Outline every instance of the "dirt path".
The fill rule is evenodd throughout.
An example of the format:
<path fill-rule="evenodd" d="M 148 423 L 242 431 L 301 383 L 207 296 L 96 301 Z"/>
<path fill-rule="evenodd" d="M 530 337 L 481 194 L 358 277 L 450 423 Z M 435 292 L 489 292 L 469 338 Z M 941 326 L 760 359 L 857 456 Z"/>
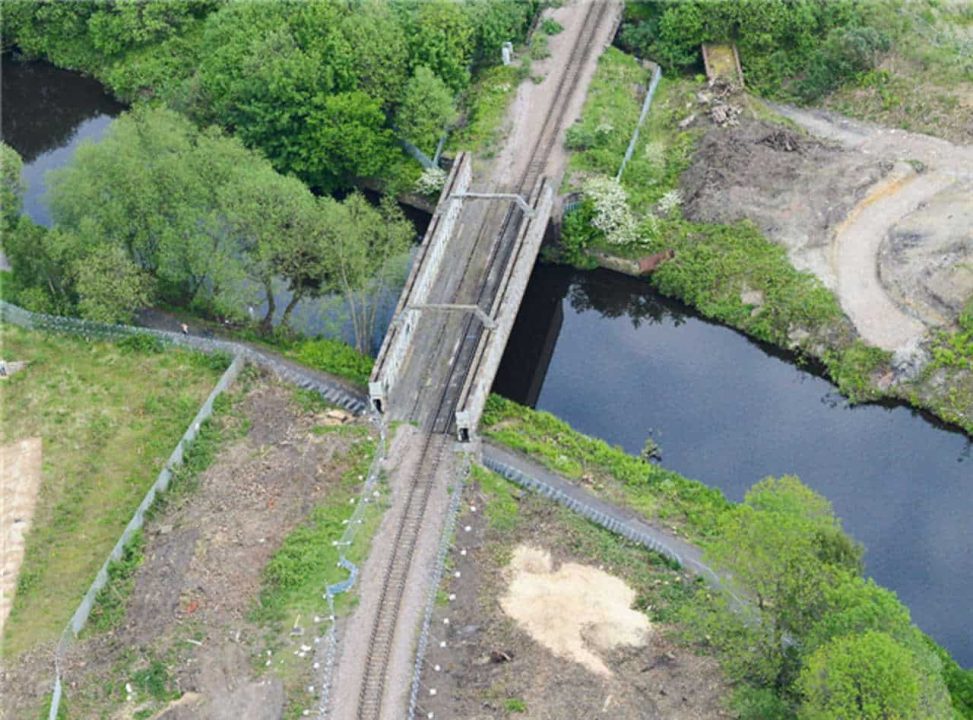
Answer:
<path fill-rule="evenodd" d="M 0 637 L 12 605 L 20 566 L 23 560 L 26 536 L 30 528 L 41 480 L 42 456 L 42 442 L 40 437 L 26 439 L 0 448 Z"/>
<path fill-rule="evenodd" d="M 548 37 L 549 57 L 532 63 L 532 76 L 544 78 L 539 82 L 522 81 L 506 114 L 504 147 L 489 165 L 482 189 L 496 190 L 507 187 L 521 176 L 530 160 L 549 107 L 554 103 L 563 69 L 567 67 L 570 53 L 583 29 L 583 20 L 592 0 L 570 0 L 559 7 L 548 9 L 543 15 L 562 25 L 563 31 Z M 562 117 L 561 134 L 551 151 L 545 171 L 548 176 L 558 178 L 562 176 L 567 163 L 567 154 L 563 144 L 564 133 L 580 115 L 586 95 L 582 90 L 588 87 L 602 52 L 610 43 L 622 9 L 622 3 L 615 0 L 606 0 L 611 7 L 604 17 L 596 33 L 595 46 L 588 63 L 579 71 L 578 90 L 567 105 Z M 476 173 L 474 180 L 476 185 L 483 175 Z"/>
<path fill-rule="evenodd" d="M 890 351 L 908 346 L 923 336 L 930 319 L 943 318 L 939 307 L 930 308 L 942 294 L 962 299 L 973 291 L 973 273 L 962 273 L 962 267 L 973 254 L 973 236 L 969 227 L 949 220 L 969 212 L 973 199 L 973 147 L 905 131 L 867 125 L 823 111 L 813 111 L 778 105 L 773 108 L 817 137 L 836 142 L 859 155 L 894 164 L 891 173 L 871 187 L 836 228 L 829 258 L 840 302 L 866 341 Z M 906 240 L 891 248 L 898 226 L 930 205 L 942 208 L 936 217 L 924 217 L 922 224 L 911 223 Z M 917 257 L 913 267 L 903 269 L 903 250 L 919 245 L 943 245 L 939 258 Z M 931 268 L 949 263 L 948 283 L 959 287 L 943 288 L 944 275 L 933 276 Z M 889 263 L 899 263 L 895 273 L 885 270 Z"/>
<path fill-rule="evenodd" d="M 937 174 L 918 175 L 908 164 L 899 163 L 887 178 L 876 185 L 837 229 L 832 247 L 832 266 L 837 278 L 838 295 L 843 308 L 867 343 L 892 351 L 916 342 L 925 333 L 925 326 L 893 301 L 879 278 L 878 255 L 889 228 L 950 184 L 949 179 Z"/>

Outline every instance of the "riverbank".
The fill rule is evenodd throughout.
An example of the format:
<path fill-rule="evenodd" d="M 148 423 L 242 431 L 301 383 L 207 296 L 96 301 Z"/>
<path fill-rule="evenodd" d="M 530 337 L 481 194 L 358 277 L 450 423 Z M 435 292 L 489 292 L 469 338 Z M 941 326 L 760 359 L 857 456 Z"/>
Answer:
<path fill-rule="evenodd" d="M 973 275 L 962 268 L 973 247 L 964 223 L 920 217 L 925 200 L 936 203 L 937 213 L 964 218 L 963 177 L 943 142 L 842 124 L 845 137 L 818 137 L 819 125 L 839 121 L 790 113 L 787 117 L 755 98 L 731 89 L 711 88 L 688 78 L 662 79 L 635 153 L 642 163 L 626 170 L 616 185 L 627 199 L 629 236 L 599 231 L 591 180 L 616 174 L 625 140 L 634 128 L 649 75 L 633 59 L 614 49 L 603 57 L 593 88 L 608 86 L 601 94 L 593 92 L 568 140 L 575 138 L 567 191 L 584 193 L 582 202 L 565 216 L 560 247 L 548 257 L 580 267 L 600 266 L 638 276 L 648 266 L 657 265 L 647 280 L 658 291 L 687 303 L 706 316 L 820 364 L 845 395 L 854 401 L 897 400 L 928 411 L 945 422 L 973 435 L 973 309 L 968 304 Z M 876 227 L 864 214 L 906 185 L 901 210 Z M 876 239 L 869 258 L 843 257 L 840 247 L 861 248 L 850 236 L 857 231 Z M 930 248 L 923 254 L 907 251 L 906 229 Z M 894 165 L 893 160 L 904 152 L 923 157 Z"/>
<path fill-rule="evenodd" d="M 595 495 L 616 505 L 630 510 L 650 524 L 664 528 L 667 533 L 704 548 L 708 560 L 716 557 L 724 536 L 742 511 L 741 506 L 727 501 L 720 492 L 642 459 L 630 455 L 599 440 L 583 435 L 548 413 L 534 411 L 493 396 L 484 417 L 484 434 L 492 441 L 516 450 Z M 938 655 L 945 666 L 944 677 L 953 697 L 953 705 L 961 717 L 973 717 L 973 673 L 961 669 L 943 650 Z M 710 648 L 726 664 L 732 652 L 714 640 Z M 754 589 L 736 585 L 737 591 L 749 592 Z M 838 614 L 848 611 L 834 608 L 829 611 Z M 698 629 L 700 638 L 705 632 Z"/>

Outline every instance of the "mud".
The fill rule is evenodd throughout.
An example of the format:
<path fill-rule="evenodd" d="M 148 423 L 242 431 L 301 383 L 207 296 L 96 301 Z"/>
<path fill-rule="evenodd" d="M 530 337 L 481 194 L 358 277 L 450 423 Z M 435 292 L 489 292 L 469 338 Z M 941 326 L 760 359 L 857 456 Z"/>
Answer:
<path fill-rule="evenodd" d="M 196 489 L 180 495 L 146 524 L 144 560 L 137 570 L 124 618 L 113 630 L 82 639 L 71 647 L 62 666 L 66 695 L 73 717 L 98 717 L 116 712 L 128 716 L 140 709 L 127 700 L 123 681 L 154 658 L 164 661 L 174 685 L 185 696 L 158 717 L 174 720 L 191 717 L 233 720 L 260 720 L 280 717 L 285 703 L 282 683 L 271 675 L 257 675 L 253 658 L 266 644 L 265 632 L 247 617 L 260 590 L 263 567 L 286 536 L 342 476 L 351 439 L 337 433 L 312 434 L 321 419 L 294 406 L 292 387 L 264 380 L 248 393 L 229 422 L 247 428 L 243 436 L 225 446 L 209 469 L 200 475 Z M 4 718 L 33 717 L 52 685 L 49 650 L 21 657 L 3 677 Z"/>
<path fill-rule="evenodd" d="M 698 221 L 723 222 L 751 219 L 771 240 L 785 246 L 795 267 L 815 273 L 834 292 L 865 341 L 893 351 L 916 346 L 931 328 L 954 328 L 961 310 L 973 294 L 973 148 L 926 136 L 869 125 L 824 112 L 773 106 L 791 125 L 780 124 L 744 117 L 737 127 L 711 128 L 704 137 L 691 166 L 682 178 L 686 217 Z"/>
<path fill-rule="evenodd" d="M 907 307 L 928 326 L 949 325 L 960 313 L 964 305 L 973 295 L 973 199 L 973 181 L 968 180 L 952 185 L 925 202 L 891 229 L 883 240 L 878 259 L 879 274 L 883 285 L 898 304 Z"/>

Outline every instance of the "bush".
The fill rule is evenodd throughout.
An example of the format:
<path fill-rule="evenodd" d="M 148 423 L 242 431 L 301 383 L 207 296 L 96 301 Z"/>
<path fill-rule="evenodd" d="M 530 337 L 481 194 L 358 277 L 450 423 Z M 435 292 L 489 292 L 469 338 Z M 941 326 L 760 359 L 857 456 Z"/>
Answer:
<path fill-rule="evenodd" d="M 806 75 L 796 85 L 797 94 L 804 100 L 809 102 L 817 99 L 851 78 L 876 66 L 881 53 L 889 50 L 890 42 L 888 36 L 873 28 L 867 27 L 835 28 L 830 32 L 824 44 L 810 58 Z"/>
<path fill-rule="evenodd" d="M 146 333 L 137 333 L 121 339 L 117 342 L 117 346 L 128 352 L 152 354 L 156 354 L 164 351 L 164 344 L 161 339 L 153 335 Z"/>
<path fill-rule="evenodd" d="M 362 385 L 367 384 L 374 362 L 372 358 L 358 353 L 355 349 L 340 341 L 331 339 L 318 339 L 300 342 L 287 355 L 312 368 L 337 375 Z"/>

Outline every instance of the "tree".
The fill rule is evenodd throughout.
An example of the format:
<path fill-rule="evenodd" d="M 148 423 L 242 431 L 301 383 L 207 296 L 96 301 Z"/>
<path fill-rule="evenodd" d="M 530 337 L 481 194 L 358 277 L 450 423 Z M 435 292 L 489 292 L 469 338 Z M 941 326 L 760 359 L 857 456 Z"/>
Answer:
<path fill-rule="evenodd" d="M 14 229 L 19 219 L 23 201 L 24 185 L 21 175 L 22 163 L 20 156 L 14 149 L 0 141 L 0 240 Z"/>
<path fill-rule="evenodd" d="M 491 65 L 499 63 L 501 59 L 501 48 L 504 42 L 517 42 L 523 39 L 531 19 L 537 9 L 538 3 L 522 0 L 467 0 L 466 7 L 473 27 L 474 59 L 478 65 Z"/>
<path fill-rule="evenodd" d="M 417 68 L 407 84 L 401 105 L 398 110 L 396 120 L 398 128 L 405 138 L 424 151 L 430 154 L 434 152 L 438 140 L 445 128 L 456 121 L 457 113 L 452 92 L 433 72 L 426 67 L 422 66 Z"/>
<path fill-rule="evenodd" d="M 385 125 L 386 121 L 380 102 L 359 91 L 328 95 L 308 120 L 308 131 L 311 143 L 308 156 L 304 159 L 305 177 L 314 185 L 328 189 L 335 187 L 341 179 L 378 175 L 390 162 L 393 156 L 392 133 Z"/>
<path fill-rule="evenodd" d="M 461 92 L 469 83 L 470 77 L 469 68 L 472 59 L 473 43 L 473 28 L 465 7 L 461 4 L 444 0 L 428 0 L 419 3 L 411 16 L 410 41 L 410 53 L 413 67 L 425 66 L 429 68 L 455 92 Z"/>
<path fill-rule="evenodd" d="M 264 332 L 270 332 L 276 309 L 273 281 L 278 276 L 287 280 L 292 296 L 284 311 L 281 322 L 285 327 L 294 308 L 302 298 L 322 292 L 328 287 L 329 268 L 327 263 L 329 256 L 322 229 L 323 220 L 314 197 L 300 181 L 292 177 L 281 176 L 268 167 L 259 172 L 249 174 L 224 190 L 223 201 L 231 231 L 240 243 L 245 259 L 248 276 L 263 287 L 268 309 L 260 325 Z"/>
<path fill-rule="evenodd" d="M 797 477 L 786 476 L 778 479 L 768 478 L 757 484 L 746 494 L 744 504 L 724 516 L 717 539 L 710 546 L 708 554 L 716 566 L 728 571 L 730 585 L 740 597 L 753 599 L 760 619 L 749 627 L 729 627 L 726 634 L 743 640 L 725 643 L 750 656 L 746 659 L 763 682 L 773 682 L 779 686 L 788 685 L 800 662 L 793 645 L 810 630 L 826 607 L 825 589 L 847 573 L 857 571 L 861 556 L 849 550 L 850 558 L 833 551 L 834 539 L 843 534 L 828 501 L 802 484 Z M 847 548 L 856 547 L 848 540 Z"/>
<path fill-rule="evenodd" d="M 370 354 L 378 310 L 383 294 L 401 272 L 401 260 L 414 238 L 415 230 L 392 199 L 384 198 L 379 208 L 372 207 L 362 194 L 353 193 L 339 205 L 328 199 L 320 200 L 334 220 L 328 224 L 332 256 L 332 266 L 336 287 L 345 298 L 355 337 L 356 350 L 364 354 Z"/>
<path fill-rule="evenodd" d="M 78 308 L 82 317 L 99 322 L 114 323 L 131 321 L 135 311 L 150 304 L 152 283 L 150 276 L 135 265 L 122 248 L 116 245 L 97 247 L 76 262 L 73 269 L 76 279 L 76 290 L 78 297 Z"/>
<path fill-rule="evenodd" d="M 24 215 L 13 231 L 4 238 L 4 249 L 13 268 L 18 288 L 17 298 L 19 303 L 32 310 L 60 314 L 71 314 L 74 310 L 77 298 L 74 288 L 74 263 L 84 256 L 84 246 L 77 234 L 57 228 L 49 230 L 33 222 Z"/>
<path fill-rule="evenodd" d="M 384 0 L 365 0 L 361 5 L 342 19 L 340 28 L 345 39 L 355 52 L 356 87 L 374 98 L 379 99 L 385 109 L 391 109 L 399 102 L 408 79 L 409 52 L 405 29 Z"/>
<path fill-rule="evenodd" d="M 227 229 L 220 190 L 249 173 L 269 168 L 268 163 L 216 129 L 199 131 L 185 118 L 167 109 L 142 107 L 117 118 L 101 142 L 80 146 L 71 164 L 50 174 L 51 212 L 60 227 L 77 232 L 85 222 L 85 235 L 97 243 L 121 245 L 138 266 L 157 277 L 170 300 L 208 307 L 233 304 L 232 296 L 245 274 L 238 245 Z"/>
<path fill-rule="evenodd" d="M 909 720 L 922 717 L 931 720 L 947 720 L 952 716 L 947 694 L 940 678 L 932 676 L 916 665 L 913 653 L 884 632 L 869 631 L 862 634 L 845 635 L 831 640 L 813 653 L 800 674 L 799 687 L 804 699 L 800 714 L 805 720 L 842 720 L 848 718 L 859 720 Z"/>

